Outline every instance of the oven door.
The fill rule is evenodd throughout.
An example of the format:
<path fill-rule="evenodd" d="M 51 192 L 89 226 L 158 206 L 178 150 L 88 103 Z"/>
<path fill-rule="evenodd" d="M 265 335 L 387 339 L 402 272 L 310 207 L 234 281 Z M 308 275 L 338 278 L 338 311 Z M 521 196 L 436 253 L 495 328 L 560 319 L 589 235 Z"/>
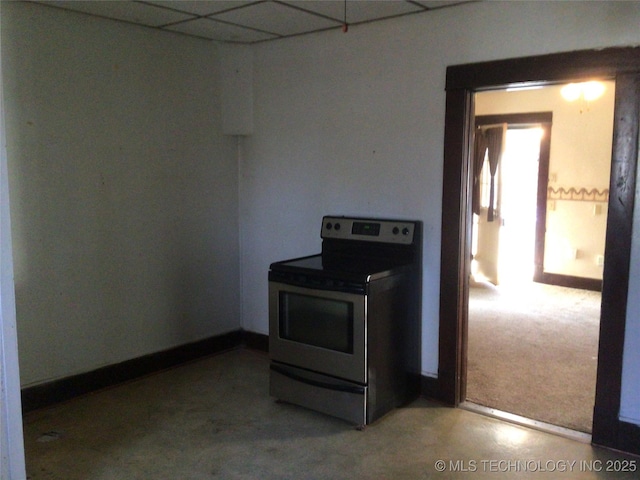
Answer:
<path fill-rule="evenodd" d="M 310 288 L 271 281 L 269 285 L 269 313 L 270 319 L 269 352 L 272 360 L 366 385 L 367 358 L 366 351 L 366 294 Z"/>

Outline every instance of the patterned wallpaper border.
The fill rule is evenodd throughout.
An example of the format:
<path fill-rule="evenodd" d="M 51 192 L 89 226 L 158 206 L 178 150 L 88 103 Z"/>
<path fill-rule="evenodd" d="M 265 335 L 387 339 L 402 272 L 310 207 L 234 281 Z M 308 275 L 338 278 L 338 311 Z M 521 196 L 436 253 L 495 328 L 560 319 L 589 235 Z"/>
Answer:
<path fill-rule="evenodd" d="M 560 187 L 556 188 L 552 187 L 548 187 L 547 192 L 547 200 L 568 200 L 573 201 L 608 202 L 609 196 L 609 189 L 598 190 L 596 187 L 591 189 L 571 187 L 569 188 Z"/>

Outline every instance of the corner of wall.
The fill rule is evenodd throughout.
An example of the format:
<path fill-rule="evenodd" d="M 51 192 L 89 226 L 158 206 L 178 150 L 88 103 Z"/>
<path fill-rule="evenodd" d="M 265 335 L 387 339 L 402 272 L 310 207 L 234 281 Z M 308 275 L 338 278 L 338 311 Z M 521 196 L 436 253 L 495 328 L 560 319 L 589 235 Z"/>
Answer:
<path fill-rule="evenodd" d="M 253 131 L 253 51 L 249 45 L 224 45 L 219 48 L 220 61 L 221 88 L 223 127 L 223 133 L 227 135 L 250 135 Z"/>

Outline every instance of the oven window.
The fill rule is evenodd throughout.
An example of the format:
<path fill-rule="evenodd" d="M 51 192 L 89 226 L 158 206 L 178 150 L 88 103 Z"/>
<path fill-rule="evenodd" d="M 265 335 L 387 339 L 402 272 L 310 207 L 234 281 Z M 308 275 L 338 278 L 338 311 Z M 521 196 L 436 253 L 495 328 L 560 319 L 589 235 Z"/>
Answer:
<path fill-rule="evenodd" d="M 279 333 L 281 338 L 314 346 L 346 353 L 353 353 L 353 304 L 349 302 L 286 292 L 280 292 L 280 304 Z"/>

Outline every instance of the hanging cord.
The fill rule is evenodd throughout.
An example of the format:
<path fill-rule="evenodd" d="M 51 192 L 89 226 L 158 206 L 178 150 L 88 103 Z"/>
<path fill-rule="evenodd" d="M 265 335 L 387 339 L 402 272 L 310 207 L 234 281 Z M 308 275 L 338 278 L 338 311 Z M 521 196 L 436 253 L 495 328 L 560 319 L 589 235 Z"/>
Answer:
<path fill-rule="evenodd" d="M 347 0 L 344 0 L 344 18 L 343 23 L 342 30 L 344 33 L 348 32 L 348 26 L 349 28 L 347 21 Z"/>

